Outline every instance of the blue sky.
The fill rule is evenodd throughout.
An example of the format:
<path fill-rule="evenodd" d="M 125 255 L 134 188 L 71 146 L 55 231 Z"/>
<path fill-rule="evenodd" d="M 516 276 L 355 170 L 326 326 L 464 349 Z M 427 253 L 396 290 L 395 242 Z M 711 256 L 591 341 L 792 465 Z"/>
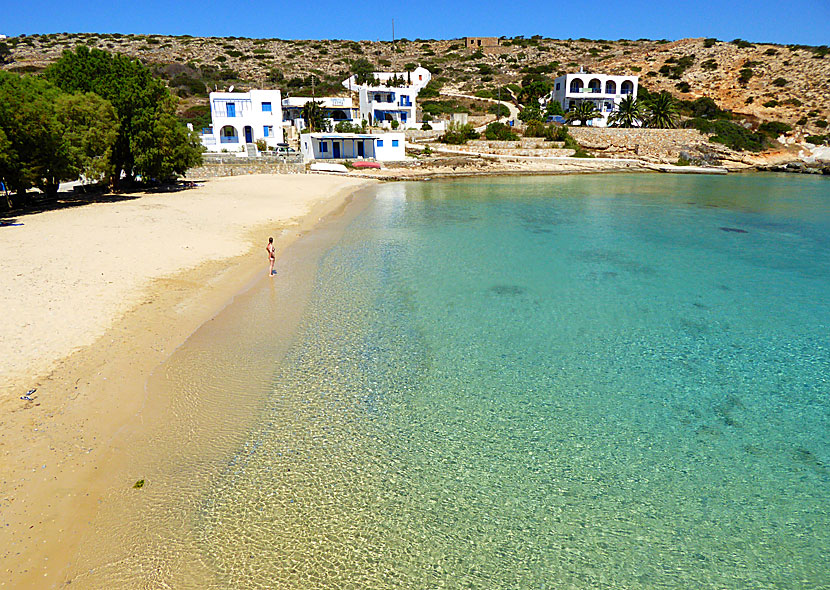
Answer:
<path fill-rule="evenodd" d="M 540 35 L 556 38 L 618 39 L 708 37 L 730 40 L 738 37 L 752 41 L 820 45 L 830 44 L 830 0 L 734 0 L 661 1 L 631 0 L 603 2 L 553 2 L 541 0 L 432 0 L 391 3 L 370 2 L 365 4 L 326 0 L 300 2 L 270 1 L 251 2 L 208 0 L 199 1 L 121 0 L 102 1 L 32 0 L 28 2 L 0 0 L 0 33 L 8 35 L 63 32 L 79 32 L 261 37 L 295 39 L 350 39 L 387 40 L 391 38 L 391 20 L 394 16 L 396 38 L 454 38 L 467 35 L 486 36 Z M 378 6 L 395 7 L 386 18 L 378 16 Z"/>

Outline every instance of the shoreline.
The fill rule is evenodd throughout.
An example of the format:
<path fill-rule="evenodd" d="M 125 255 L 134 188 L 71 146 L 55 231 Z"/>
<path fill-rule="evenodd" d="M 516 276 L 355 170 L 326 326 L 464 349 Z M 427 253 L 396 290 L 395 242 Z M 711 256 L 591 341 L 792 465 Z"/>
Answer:
<path fill-rule="evenodd" d="M 260 274 L 268 271 L 262 235 L 274 234 L 278 264 L 289 246 L 315 228 L 321 219 L 344 207 L 353 194 L 375 182 L 368 179 L 322 179 L 302 174 L 214 180 L 206 186 L 229 185 L 233 191 L 240 185 L 274 182 L 304 192 L 292 207 L 284 208 L 280 217 L 273 215 L 250 224 L 251 215 L 240 215 L 241 221 L 228 230 L 234 237 L 217 246 L 213 257 L 194 266 L 185 264 L 176 271 L 146 278 L 125 311 L 109 306 L 110 319 L 105 329 L 88 343 L 83 342 L 68 354 L 51 359 L 39 377 L 25 380 L 20 377 L 28 368 L 4 369 L 3 402 L 0 408 L 2 475 L 0 482 L 0 555 L 1 587 L 58 587 L 79 545 L 82 531 L 90 524 L 108 477 L 102 468 L 125 450 L 113 445 L 119 433 L 134 422 L 147 402 L 146 383 L 151 374 L 203 325 L 265 277 Z M 204 196 L 197 188 L 191 202 L 176 195 L 153 197 L 140 196 L 131 203 L 155 205 L 159 198 L 200 205 Z M 62 223 L 68 216 L 62 211 L 20 217 L 25 223 L 37 216 L 50 216 L 49 223 Z M 88 293 L 75 298 L 69 308 L 91 304 Z M 32 402 L 17 399 L 31 387 L 38 387 Z M 89 216 L 87 206 L 73 210 L 71 217 Z M 273 184 L 264 190 L 274 192 Z M 222 249 L 231 253 L 221 257 Z"/>

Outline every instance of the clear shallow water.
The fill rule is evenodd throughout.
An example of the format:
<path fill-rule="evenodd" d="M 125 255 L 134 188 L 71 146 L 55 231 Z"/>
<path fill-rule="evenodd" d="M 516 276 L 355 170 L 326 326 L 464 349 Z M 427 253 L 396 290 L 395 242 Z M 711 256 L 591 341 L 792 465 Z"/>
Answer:
<path fill-rule="evenodd" d="M 225 588 L 819 588 L 830 581 L 830 188 L 827 179 L 771 176 L 698 177 L 619 175 L 397 184 L 380 186 L 377 198 L 321 260 L 313 295 L 294 345 L 276 368 L 264 414 L 243 446 L 197 502 L 192 525 L 205 563 Z"/>

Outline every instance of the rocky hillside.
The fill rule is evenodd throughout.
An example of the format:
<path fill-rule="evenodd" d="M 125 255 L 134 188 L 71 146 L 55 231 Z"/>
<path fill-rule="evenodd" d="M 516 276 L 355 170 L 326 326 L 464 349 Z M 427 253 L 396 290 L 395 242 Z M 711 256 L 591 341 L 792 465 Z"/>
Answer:
<path fill-rule="evenodd" d="M 789 136 L 798 141 L 809 135 L 825 135 L 830 117 L 830 54 L 827 47 L 788 46 L 707 39 L 685 39 L 673 42 L 644 40 L 630 41 L 527 39 L 502 39 L 502 46 L 490 54 L 464 48 L 460 40 L 401 40 L 395 43 L 367 41 L 173 37 L 106 34 L 53 34 L 10 38 L 0 43 L 0 60 L 6 70 L 35 73 L 57 59 L 63 51 L 80 44 L 135 56 L 154 68 L 183 98 L 182 111 L 203 106 L 205 91 L 217 88 L 278 87 L 289 95 L 309 92 L 312 79 L 318 94 L 344 91 L 339 85 L 355 59 L 365 58 L 379 69 L 403 70 L 405 64 L 418 63 L 430 69 L 441 85 L 464 92 L 510 99 L 524 75 L 532 71 L 551 77 L 583 67 L 590 72 L 640 75 L 640 82 L 650 90 L 668 90 L 681 99 L 712 97 L 720 107 L 734 111 L 750 126 L 767 121 L 782 121 L 794 127 Z"/>

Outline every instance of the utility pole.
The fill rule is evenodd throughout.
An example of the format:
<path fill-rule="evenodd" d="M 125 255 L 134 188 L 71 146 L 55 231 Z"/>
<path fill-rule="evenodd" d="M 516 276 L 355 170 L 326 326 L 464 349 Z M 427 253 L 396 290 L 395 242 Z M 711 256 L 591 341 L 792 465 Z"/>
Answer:
<path fill-rule="evenodd" d="M 394 18 L 392 18 L 392 46 L 394 52 L 395 37 L 394 24 Z"/>

